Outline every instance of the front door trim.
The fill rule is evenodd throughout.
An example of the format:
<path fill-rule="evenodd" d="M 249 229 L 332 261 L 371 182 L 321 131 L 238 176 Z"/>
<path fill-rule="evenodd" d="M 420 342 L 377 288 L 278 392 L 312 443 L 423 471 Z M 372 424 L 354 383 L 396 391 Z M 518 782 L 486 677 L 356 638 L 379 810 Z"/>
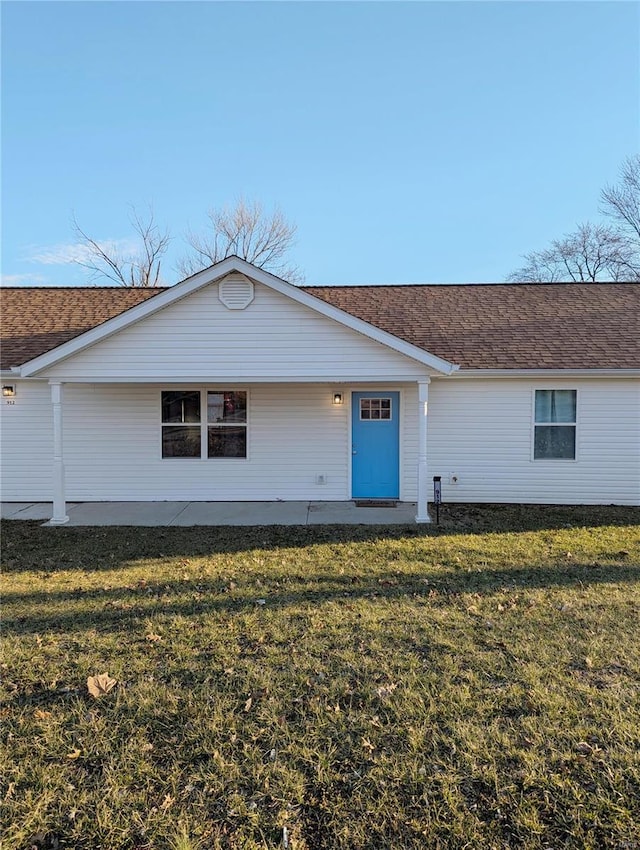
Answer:
<path fill-rule="evenodd" d="M 402 430 L 400 425 L 403 414 L 403 392 L 397 387 L 391 389 L 387 386 L 366 387 L 351 387 L 349 395 L 350 408 L 349 451 L 350 460 L 349 467 L 350 491 L 351 499 L 401 499 L 401 489 Z M 387 417 L 382 411 L 382 403 L 378 416 L 374 410 L 378 405 L 371 405 L 369 422 L 375 428 L 374 419 L 388 429 L 380 435 L 382 440 L 389 439 L 395 450 L 395 457 L 388 459 L 386 480 L 381 479 L 362 482 L 357 479 L 355 455 L 357 448 L 354 444 L 354 432 L 356 435 L 361 422 L 366 422 L 368 417 L 361 421 L 361 401 L 363 399 L 391 399 L 391 414 Z M 375 452 L 375 442 L 362 449 Z"/>

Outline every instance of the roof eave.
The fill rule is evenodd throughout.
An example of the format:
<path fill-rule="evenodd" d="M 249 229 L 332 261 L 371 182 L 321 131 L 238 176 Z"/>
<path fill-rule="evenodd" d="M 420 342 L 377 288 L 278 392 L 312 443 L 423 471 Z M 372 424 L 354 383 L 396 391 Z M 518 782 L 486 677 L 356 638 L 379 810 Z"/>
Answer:
<path fill-rule="evenodd" d="M 532 368 L 528 369 L 518 368 L 507 369 L 503 368 L 483 368 L 479 369 L 469 368 L 460 368 L 454 375 L 458 378 L 486 378 L 490 377 L 503 378 L 517 378 L 522 377 L 531 378 L 542 377 L 540 378 L 554 377 L 561 378 L 588 377 L 592 378 L 601 377 L 629 378 L 640 377 L 640 368 L 572 368 L 552 367 L 550 368 Z"/>

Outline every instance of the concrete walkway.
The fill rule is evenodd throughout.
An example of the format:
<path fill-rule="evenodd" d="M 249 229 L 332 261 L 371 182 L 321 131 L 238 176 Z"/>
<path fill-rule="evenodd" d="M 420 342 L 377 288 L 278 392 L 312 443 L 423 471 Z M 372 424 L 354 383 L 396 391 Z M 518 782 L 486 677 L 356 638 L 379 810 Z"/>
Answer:
<path fill-rule="evenodd" d="M 347 525 L 400 524 L 415 524 L 416 503 L 397 503 L 396 507 L 357 507 L 354 502 L 283 501 L 279 502 L 88 502 L 67 504 L 68 523 L 61 527 L 78 526 L 213 526 L 316 525 L 339 524 Z M 1 504 L 1 515 L 3 519 L 50 520 L 53 506 L 49 503 L 14 503 Z"/>

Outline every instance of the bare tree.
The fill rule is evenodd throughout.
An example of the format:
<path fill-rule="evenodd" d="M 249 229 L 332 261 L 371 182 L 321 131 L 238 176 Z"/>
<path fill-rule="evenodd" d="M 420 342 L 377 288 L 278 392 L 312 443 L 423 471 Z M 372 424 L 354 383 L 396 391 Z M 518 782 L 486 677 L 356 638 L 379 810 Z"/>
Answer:
<path fill-rule="evenodd" d="M 629 281 L 640 280 L 640 269 L 636 265 L 634 253 L 628 239 L 616 229 L 606 225 L 585 223 L 579 226 L 576 231 L 552 242 L 549 248 L 524 255 L 525 265 L 510 274 L 506 280 L 514 282 L 580 282 Z"/>
<path fill-rule="evenodd" d="M 142 217 L 133 207 L 130 216 L 130 220 L 139 240 L 139 247 L 130 251 L 124 251 L 118 248 L 117 244 L 97 241 L 87 234 L 73 217 L 73 229 L 82 249 L 75 262 L 90 272 L 93 279 L 104 277 L 121 286 L 130 287 L 155 287 L 161 284 L 161 262 L 171 240 L 168 231 L 161 231 L 155 222 L 151 207 L 146 217 Z"/>
<path fill-rule="evenodd" d="M 208 213 L 209 225 L 203 234 L 188 232 L 186 238 L 191 251 L 177 263 L 179 273 L 187 277 L 231 255 L 235 255 L 292 283 L 302 283 L 304 279 L 300 269 L 288 262 L 287 257 L 294 243 L 296 226 L 288 222 L 281 211 L 277 208 L 267 214 L 260 203 L 240 199 L 233 208 L 211 209 Z"/>
<path fill-rule="evenodd" d="M 620 183 L 616 186 L 607 186 L 601 191 L 602 212 L 613 221 L 620 230 L 628 235 L 631 240 L 637 242 L 640 251 L 640 155 L 635 155 L 626 159 L 620 170 Z"/>
<path fill-rule="evenodd" d="M 508 282 L 533 282 L 580 281 L 585 282 L 613 281 L 624 282 L 640 281 L 640 155 L 635 155 L 624 162 L 620 172 L 620 181 L 618 185 L 605 187 L 601 193 L 601 210 L 611 223 L 581 224 L 576 231 L 552 242 L 549 248 L 524 254 L 525 264 L 507 277 Z"/>

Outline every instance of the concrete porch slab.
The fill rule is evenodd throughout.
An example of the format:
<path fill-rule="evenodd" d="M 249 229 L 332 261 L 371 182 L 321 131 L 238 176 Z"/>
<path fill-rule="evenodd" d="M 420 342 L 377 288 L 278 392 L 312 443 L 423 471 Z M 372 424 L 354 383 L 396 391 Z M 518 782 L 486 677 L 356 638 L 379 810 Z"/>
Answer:
<path fill-rule="evenodd" d="M 309 506 L 309 512 L 307 524 L 313 525 L 320 524 L 347 524 L 351 525 L 360 524 L 372 525 L 385 524 L 400 524 L 415 523 L 416 507 L 415 503 L 397 503 L 396 507 L 357 507 L 354 502 L 311 502 Z"/>
<path fill-rule="evenodd" d="M 48 520 L 52 517 L 53 508 L 51 503 L 21 502 L 3 502 L 0 506 L 0 516 L 5 519 L 42 520 Z M 78 503 L 67 503 L 67 511 L 72 510 Z"/>
<path fill-rule="evenodd" d="M 210 526 L 303 525 L 307 524 L 308 502 L 296 501 L 272 502 L 190 502 L 184 510 L 168 524 L 174 526 Z"/>
<path fill-rule="evenodd" d="M 398 503 L 396 507 L 357 507 L 354 502 L 295 501 L 251 502 L 160 502 L 87 502 L 67 504 L 68 523 L 58 527 L 83 526 L 154 526 L 158 527 L 181 526 L 259 526 L 276 525 L 291 526 L 314 525 L 374 525 L 411 524 L 415 523 L 416 503 Z M 52 514 L 52 503 L 2 503 L 2 518 L 48 521 Z"/>
<path fill-rule="evenodd" d="M 168 526 L 191 503 L 187 502 L 168 502 L 83 502 L 68 510 L 69 521 L 65 526 Z"/>

